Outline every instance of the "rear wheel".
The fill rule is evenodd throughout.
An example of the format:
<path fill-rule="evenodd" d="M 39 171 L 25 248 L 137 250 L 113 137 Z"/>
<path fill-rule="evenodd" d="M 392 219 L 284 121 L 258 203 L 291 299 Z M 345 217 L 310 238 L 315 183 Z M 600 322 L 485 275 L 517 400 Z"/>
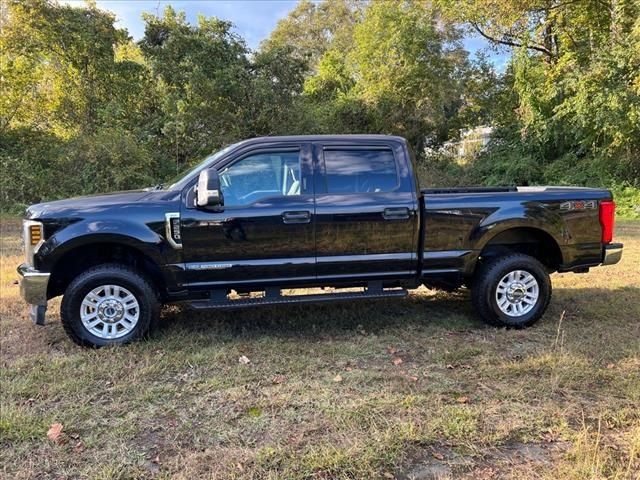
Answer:
<path fill-rule="evenodd" d="M 85 346 L 98 347 L 107 345 L 128 343 L 145 336 L 159 314 L 160 305 L 156 294 L 147 279 L 131 268 L 115 264 L 99 265 L 83 273 L 71 282 L 65 292 L 61 306 L 61 319 L 66 332 L 75 343 Z"/>
<path fill-rule="evenodd" d="M 513 254 L 493 259 L 480 267 L 473 284 L 472 293 L 472 301 L 476 310 L 485 322 L 495 326 L 515 328 L 523 328 L 531 325 L 541 318 L 549 304 L 552 289 L 549 276 L 543 265 L 536 259 L 530 256 L 522 254 Z"/>

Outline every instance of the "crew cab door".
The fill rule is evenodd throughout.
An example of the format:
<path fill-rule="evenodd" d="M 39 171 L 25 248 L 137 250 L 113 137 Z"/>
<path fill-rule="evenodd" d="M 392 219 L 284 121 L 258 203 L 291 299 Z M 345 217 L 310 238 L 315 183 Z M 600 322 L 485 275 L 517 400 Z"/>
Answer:
<path fill-rule="evenodd" d="M 315 249 L 313 219 L 314 213 L 313 176 L 309 144 L 299 143 L 256 148 L 239 154 L 222 165 L 216 165 L 225 205 L 218 211 L 195 208 L 186 201 L 182 213 L 182 238 L 187 284 L 191 289 L 231 288 L 313 280 L 315 276 Z"/>
<path fill-rule="evenodd" d="M 417 273 L 418 223 L 416 186 L 409 161 L 401 144 L 377 142 L 365 144 L 314 143 L 314 154 L 316 162 L 316 219 L 317 273 L 318 279 L 350 280 L 355 279 L 405 279 Z"/>

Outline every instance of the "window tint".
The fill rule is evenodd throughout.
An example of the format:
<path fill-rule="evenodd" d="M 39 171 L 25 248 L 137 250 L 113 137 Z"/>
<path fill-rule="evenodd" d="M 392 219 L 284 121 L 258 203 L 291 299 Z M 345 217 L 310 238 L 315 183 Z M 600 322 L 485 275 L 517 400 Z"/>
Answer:
<path fill-rule="evenodd" d="M 289 151 L 287 152 L 266 152 L 248 156 L 226 168 L 220 172 L 220 180 L 225 206 L 248 205 L 266 197 L 300 195 L 301 184 L 299 151 Z"/>
<path fill-rule="evenodd" d="M 388 192 L 394 189 L 398 183 L 396 164 L 392 151 L 387 149 L 348 149 L 342 150 L 332 149 L 324 151 L 324 155 L 327 189 L 327 193 L 359 193 Z"/>

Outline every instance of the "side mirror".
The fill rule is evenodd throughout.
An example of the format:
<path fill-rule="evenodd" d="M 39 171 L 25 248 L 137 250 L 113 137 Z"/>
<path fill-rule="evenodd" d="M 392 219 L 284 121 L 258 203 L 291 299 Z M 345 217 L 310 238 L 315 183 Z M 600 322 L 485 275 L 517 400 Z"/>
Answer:
<path fill-rule="evenodd" d="M 222 192 L 220 188 L 220 181 L 218 173 L 214 167 L 210 169 L 206 169 L 200 172 L 197 186 L 196 207 L 220 207 L 224 204 Z"/>

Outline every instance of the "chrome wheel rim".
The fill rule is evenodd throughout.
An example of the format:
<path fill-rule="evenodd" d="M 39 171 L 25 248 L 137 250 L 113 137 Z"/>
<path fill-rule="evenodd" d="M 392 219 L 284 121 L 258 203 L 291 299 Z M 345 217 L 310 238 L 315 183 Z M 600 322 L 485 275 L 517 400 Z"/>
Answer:
<path fill-rule="evenodd" d="M 539 298 L 539 286 L 535 277 L 529 272 L 522 270 L 515 270 L 504 275 L 497 285 L 495 296 L 498 307 L 501 312 L 511 317 L 520 317 L 525 315 L 531 311 L 537 303 Z"/>
<path fill-rule="evenodd" d="M 81 303 L 80 314 L 82 323 L 89 332 L 97 337 L 104 339 L 114 339 L 122 337 L 131 332 L 138 323 L 140 312 L 138 300 L 128 289 L 117 285 L 102 285 L 88 292 Z"/>

